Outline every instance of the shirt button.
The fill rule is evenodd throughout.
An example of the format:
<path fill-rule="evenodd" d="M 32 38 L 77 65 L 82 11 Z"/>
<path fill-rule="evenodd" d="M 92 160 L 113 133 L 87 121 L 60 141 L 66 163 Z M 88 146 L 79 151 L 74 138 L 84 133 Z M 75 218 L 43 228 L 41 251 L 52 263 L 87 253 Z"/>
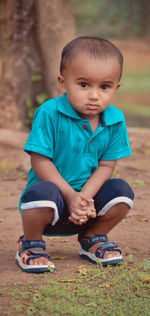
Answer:
<path fill-rule="evenodd" d="M 85 124 L 84 123 L 82 127 L 85 129 L 87 129 L 87 125 Z"/>
<path fill-rule="evenodd" d="M 93 141 L 93 139 L 91 139 L 90 142 L 91 144 Z"/>

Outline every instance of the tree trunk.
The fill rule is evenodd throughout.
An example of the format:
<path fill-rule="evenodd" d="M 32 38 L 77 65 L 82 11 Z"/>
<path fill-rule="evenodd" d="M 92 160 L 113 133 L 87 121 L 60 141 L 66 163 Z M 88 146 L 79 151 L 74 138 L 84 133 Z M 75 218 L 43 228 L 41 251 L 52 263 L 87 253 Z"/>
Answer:
<path fill-rule="evenodd" d="M 56 83 L 56 79 L 59 73 L 59 69 L 60 59 L 62 49 L 66 43 L 72 39 L 75 35 L 75 24 L 73 18 L 73 14 L 70 5 L 64 5 L 64 1 L 60 0 L 55 0 L 51 1 L 47 0 L 38 0 L 37 11 L 37 26 L 39 43 L 41 54 L 43 57 L 43 70 L 45 82 L 45 86 L 48 93 L 51 97 L 55 97 L 59 92 L 58 87 Z"/>
<path fill-rule="evenodd" d="M 75 33 L 73 15 L 69 6 L 64 4 L 63 0 L 4 0 L 0 0 L 0 14 L 2 46 L 2 57 L 1 85 L 0 98 L 0 127 L 7 128 L 20 129 L 24 129 L 24 121 L 27 115 L 27 103 L 38 105 L 36 102 L 36 96 L 40 93 L 47 93 L 49 97 L 57 96 L 58 92 L 57 83 L 57 77 L 59 70 L 60 54 L 61 50 L 65 43 L 74 37 Z"/>

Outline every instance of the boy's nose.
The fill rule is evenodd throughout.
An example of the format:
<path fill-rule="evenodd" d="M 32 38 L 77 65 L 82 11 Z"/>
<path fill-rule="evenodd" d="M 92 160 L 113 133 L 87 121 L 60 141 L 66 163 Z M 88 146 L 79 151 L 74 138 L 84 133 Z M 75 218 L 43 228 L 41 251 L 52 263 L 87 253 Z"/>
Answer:
<path fill-rule="evenodd" d="M 89 99 L 92 100 L 98 100 L 99 96 L 99 91 L 96 89 L 91 89 L 91 91 L 89 93 Z"/>

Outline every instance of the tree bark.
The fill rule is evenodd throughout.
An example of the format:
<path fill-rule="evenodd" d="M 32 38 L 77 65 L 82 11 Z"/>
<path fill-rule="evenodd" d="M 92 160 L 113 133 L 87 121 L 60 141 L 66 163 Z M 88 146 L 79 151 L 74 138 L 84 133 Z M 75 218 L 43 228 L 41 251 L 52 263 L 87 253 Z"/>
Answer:
<path fill-rule="evenodd" d="M 74 37 L 75 32 L 73 15 L 70 7 L 64 4 L 63 0 L 50 0 L 0 0 L 0 18 L 1 28 L 2 50 L 2 63 L 1 80 L 0 103 L 0 127 L 14 129 L 23 129 L 25 120 L 27 113 L 26 101 L 28 97 L 35 104 L 36 94 L 46 92 L 50 98 L 58 95 L 57 83 L 57 79 L 61 50 L 65 43 Z M 37 80 L 32 78 L 40 78 Z"/>
<path fill-rule="evenodd" d="M 56 81 L 56 79 L 59 73 L 59 69 L 60 59 L 62 49 L 66 43 L 72 39 L 75 35 L 75 22 L 74 22 L 72 9 L 70 5 L 64 5 L 64 0 L 55 0 L 51 1 L 47 0 L 38 0 L 37 11 L 37 28 L 39 43 L 40 48 L 43 59 L 43 70 L 45 82 L 45 86 L 48 93 L 51 97 L 54 97 L 60 93 Z"/>

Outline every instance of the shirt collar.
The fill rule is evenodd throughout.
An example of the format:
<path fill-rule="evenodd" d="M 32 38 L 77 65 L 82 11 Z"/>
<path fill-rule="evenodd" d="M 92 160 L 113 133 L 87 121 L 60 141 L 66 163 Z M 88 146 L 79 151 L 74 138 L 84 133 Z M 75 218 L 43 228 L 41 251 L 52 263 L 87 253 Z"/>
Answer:
<path fill-rule="evenodd" d="M 101 114 L 101 123 L 102 127 L 103 127 L 115 124 L 124 120 L 124 116 L 122 112 L 114 106 L 113 105 L 109 105 Z M 64 93 L 62 97 L 57 98 L 58 110 L 60 112 L 66 115 L 75 119 L 82 120 L 86 120 L 79 116 L 79 115 L 75 109 L 71 106 L 68 100 L 66 93 Z"/>
<path fill-rule="evenodd" d="M 114 106 L 113 105 L 109 105 L 104 111 L 102 116 L 102 120 L 104 121 L 105 126 L 109 126 L 120 122 L 123 121 L 124 121 L 124 116 L 121 110 L 120 110 Z"/>
<path fill-rule="evenodd" d="M 66 93 L 64 94 L 63 95 L 63 96 L 59 98 L 57 98 L 58 104 L 58 111 L 62 113 L 75 119 L 81 120 L 82 119 L 78 114 L 76 110 L 71 106 L 68 100 Z"/>

